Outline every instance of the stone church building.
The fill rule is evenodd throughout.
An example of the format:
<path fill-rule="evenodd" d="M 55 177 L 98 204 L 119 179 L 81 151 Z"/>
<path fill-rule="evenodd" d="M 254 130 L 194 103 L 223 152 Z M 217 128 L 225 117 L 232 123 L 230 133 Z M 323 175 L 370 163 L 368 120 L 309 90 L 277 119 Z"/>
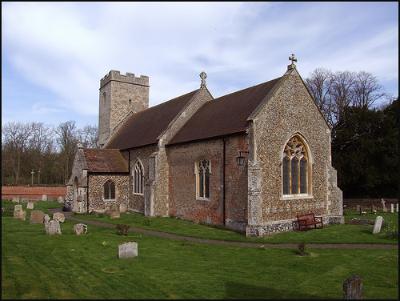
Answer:
<path fill-rule="evenodd" d="M 99 149 L 77 148 L 72 174 L 67 186 L 66 205 L 76 212 L 103 212 L 115 205 L 122 211 L 138 212 L 148 216 L 170 216 L 203 223 L 219 225 L 244 232 L 250 236 L 261 236 L 276 232 L 292 230 L 296 215 L 311 212 L 323 217 L 324 224 L 343 222 L 342 201 L 342 192 L 337 186 L 336 172 L 331 163 L 331 131 L 292 61 L 283 76 L 215 99 L 206 87 L 206 73 L 200 73 L 201 81 L 200 88 L 149 108 L 149 78 L 128 73 L 124 76 L 118 71 L 111 71 L 100 81 L 99 102 Z"/>

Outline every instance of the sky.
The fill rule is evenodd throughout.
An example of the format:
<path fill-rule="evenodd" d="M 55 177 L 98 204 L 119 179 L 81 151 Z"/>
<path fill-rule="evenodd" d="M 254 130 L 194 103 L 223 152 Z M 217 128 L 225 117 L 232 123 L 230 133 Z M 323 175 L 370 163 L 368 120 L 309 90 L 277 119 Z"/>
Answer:
<path fill-rule="evenodd" d="M 207 86 L 215 98 L 283 75 L 289 63 L 288 57 L 293 52 L 298 59 L 297 68 L 304 79 L 316 68 L 325 68 L 334 71 L 366 71 L 375 75 L 388 94 L 398 97 L 398 2 L 329 2 L 325 3 L 311 2 L 284 3 L 278 2 L 191 2 L 149 2 L 100 2 L 96 3 L 80 2 L 2 2 L 2 124 L 12 121 L 34 121 L 54 125 L 73 119 L 79 127 L 98 124 L 98 114 L 99 80 L 111 70 L 118 70 L 124 74 L 128 72 L 150 76 L 150 107 L 200 87 L 200 71 L 207 72 Z"/>

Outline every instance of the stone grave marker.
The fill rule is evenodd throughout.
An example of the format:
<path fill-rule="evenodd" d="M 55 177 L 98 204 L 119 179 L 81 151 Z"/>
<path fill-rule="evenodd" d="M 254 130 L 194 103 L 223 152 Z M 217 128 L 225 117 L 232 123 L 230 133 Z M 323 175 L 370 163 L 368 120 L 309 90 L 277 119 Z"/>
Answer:
<path fill-rule="evenodd" d="M 374 205 L 372 205 L 371 208 L 371 213 L 372 213 L 376 214 L 377 212 L 376 206 Z"/>
<path fill-rule="evenodd" d="M 383 198 L 381 199 L 382 207 L 383 212 L 387 212 L 387 209 L 385 204 L 386 204 L 385 200 Z"/>
<path fill-rule="evenodd" d="M 55 220 L 52 220 L 45 224 L 45 229 L 47 234 L 49 235 L 62 234 L 61 231 L 60 224 L 59 222 Z"/>
<path fill-rule="evenodd" d="M 381 216 L 377 216 L 375 222 L 373 230 L 373 234 L 375 234 L 380 233 L 383 221 L 383 217 Z"/>
<path fill-rule="evenodd" d="M 19 197 L 13 197 L 12 202 L 13 203 L 19 203 L 20 201 Z"/>
<path fill-rule="evenodd" d="M 60 196 L 57 198 L 57 202 L 60 203 L 64 203 L 64 198 Z"/>
<path fill-rule="evenodd" d="M 76 235 L 86 234 L 87 232 L 87 226 L 86 224 L 78 223 L 80 224 L 75 224 L 73 228 Z"/>
<path fill-rule="evenodd" d="M 118 206 L 115 204 L 114 204 L 109 208 L 108 213 L 111 219 L 120 218 L 120 215 L 119 206 Z"/>
<path fill-rule="evenodd" d="M 42 211 L 38 210 L 32 210 L 31 212 L 30 219 L 30 223 L 42 223 L 44 222 L 44 218 L 45 214 Z"/>
<path fill-rule="evenodd" d="M 55 212 L 53 215 L 53 220 L 55 220 L 62 223 L 65 221 L 65 217 L 63 213 L 59 212 Z"/>
<path fill-rule="evenodd" d="M 361 216 L 361 206 L 360 205 L 356 205 L 356 210 Z"/>
<path fill-rule="evenodd" d="M 398 214 L 399 210 L 399 203 L 397 203 L 396 206 L 396 211 Z"/>
<path fill-rule="evenodd" d="M 363 291 L 362 279 L 357 275 L 352 275 L 352 276 L 346 279 L 343 283 L 343 288 L 344 298 L 345 300 L 358 299 L 362 299 L 362 289 Z"/>
<path fill-rule="evenodd" d="M 43 194 L 45 195 L 42 195 L 42 201 L 47 201 L 48 200 L 47 195 Z"/>
<path fill-rule="evenodd" d="M 27 205 L 27 209 L 32 209 L 30 210 L 34 209 L 34 202 L 32 201 L 28 201 Z"/>
<path fill-rule="evenodd" d="M 45 214 L 43 219 L 43 223 L 45 223 L 45 224 L 49 222 L 50 220 L 50 218 L 48 214 Z"/>
<path fill-rule="evenodd" d="M 391 205 L 391 210 L 390 208 L 392 214 L 393 212 L 394 214 L 394 204 L 393 203 L 389 204 Z"/>
<path fill-rule="evenodd" d="M 14 211 L 13 216 L 15 219 L 19 219 L 24 220 L 26 219 L 26 211 L 22 209 L 22 205 L 15 205 L 14 207 Z"/>
<path fill-rule="evenodd" d="M 127 207 L 126 204 L 122 203 L 121 203 L 119 207 L 120 214 L 121 213 L 125 213 L 127 211 Z"/>
<path fill-rule="evenodd" d="M 138 256 L 138 244 L 135 242 L 129 242 L 119 245 L 118 250 L 118 258 L 130 258 Z"/>

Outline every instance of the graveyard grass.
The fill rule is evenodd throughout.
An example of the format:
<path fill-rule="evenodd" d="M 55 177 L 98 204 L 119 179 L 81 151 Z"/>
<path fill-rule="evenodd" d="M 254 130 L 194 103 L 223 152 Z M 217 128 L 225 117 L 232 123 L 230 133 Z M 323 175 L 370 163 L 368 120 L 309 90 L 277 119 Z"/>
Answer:
<path fill-rule="evenodd" d="M 52 299 L 67 298 L 97 299 L 140 298 L 278 298 L 298 298 L 309 299 L 342 298 L 342 284 L 344 279 L 354 274 L 360 275 L 363 280 L 365 298 L 398 299 L 398 250 L 359 250 L 307 249 L 309 256 L 298 256 L 294 250 L 286 249 L 254 249 L 198 244 L 151 237 L 133 233 L 123 236 L 117 235 L 115 229 L 101 228 L 89 225 L 87 235 L 77 236 L 73 234 L 73 222 L 67 221 L 61 225 L 63 234 L 59 236 L 47 236 L 44 232 L 44 226 L 39 224 L 29 224 L 29 213 L 26 221 L 16 220 L 9 216 L 2 217 L 2 298 L 23 299 L 48 298 Z M 139 245 L 139 257 L 121 260 L 117 258 L 118 244 L 135 240 Z M 57 205 L 49 202 L 38 202 L 34 208 L 46 210 Z M 2 205 L 11 208 L 13 204 L 4 201 Z"/>

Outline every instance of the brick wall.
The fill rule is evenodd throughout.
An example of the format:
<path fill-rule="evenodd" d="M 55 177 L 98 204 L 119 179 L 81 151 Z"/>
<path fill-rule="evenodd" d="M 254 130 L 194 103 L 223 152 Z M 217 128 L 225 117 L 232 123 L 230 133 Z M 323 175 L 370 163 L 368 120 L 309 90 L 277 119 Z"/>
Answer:
<path fill-rule="evenodd" d="M 66 194 L 66 187 L 64 186 L 51 187 L 47 186 L 33 186 L 35 187 L 27 186 L 2 186 L 2 199 L 11 199 L 15 197 L 25 198 L 31 200 L 41 200 L 43 195 L 47 195 L 48 199 L 52 199 L 56 200 L 59 197 L 64 197 Z"/>

